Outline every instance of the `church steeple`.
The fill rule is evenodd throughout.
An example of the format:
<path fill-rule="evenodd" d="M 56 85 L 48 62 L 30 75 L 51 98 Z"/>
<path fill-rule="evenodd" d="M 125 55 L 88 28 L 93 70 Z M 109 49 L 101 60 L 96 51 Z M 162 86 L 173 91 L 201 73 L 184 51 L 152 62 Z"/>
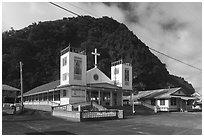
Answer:
<path fill-rule="evenodd" d="M 97 66 L 97 56 L 101 56 L 99 55 L 101 54 L 97 53 L 97 49 L 95 47 L 95 52 L 92 52 L 92 53 L 95 57 L 95 69 Z"/>
<path fill-rule="evenodd" d="M 86 71 L 87 63 L 86 58 L 87 58 L 85 54 L 82 50 L 74 48 L 71 48 L 69 43 L 69 46 L 61 51 L 60 64 L 60 85 L 86 85 Z"/>

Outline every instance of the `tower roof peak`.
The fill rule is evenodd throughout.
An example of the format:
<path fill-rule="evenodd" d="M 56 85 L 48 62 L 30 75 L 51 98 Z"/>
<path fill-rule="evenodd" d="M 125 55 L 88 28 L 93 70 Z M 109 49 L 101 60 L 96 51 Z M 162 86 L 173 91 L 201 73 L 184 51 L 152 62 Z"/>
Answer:
<path fill-rule="evenodd" d="M 62 50 L 61 51 L 61 55 L 62 55 L 68 52 L 72 52 L 80 54 L 86 55 L 86 54 L 85 50 L 83 50 L 79 48 L 71 47 L 69 43 L 69 46 L 65 48 Z"/>
<path fill-rule="evenodd" d="M 111 65 L 111 66 L 115 66 L 121 64 L 122 64 L 129 66 L 133 66 L 129 63 L 124 62 L 123 58 L 122 60 L 121 58 L 120 60 L 112 62 Z"/>

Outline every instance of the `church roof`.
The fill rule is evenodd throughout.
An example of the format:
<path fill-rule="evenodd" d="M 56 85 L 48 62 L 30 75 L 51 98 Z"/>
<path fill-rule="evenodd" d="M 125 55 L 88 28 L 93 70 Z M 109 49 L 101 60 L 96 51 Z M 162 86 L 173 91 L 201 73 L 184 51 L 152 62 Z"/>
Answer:
<path fill-rule="evenodd" d="M 47 91 L 56 89 L 59 90 L 59 89 L 71 86 L 82 86 L 88 88 L 86 89 L 94 88 L 109 89 L 122 90 L 122 88 L 112 84 L 106 83 L 97 83 L 87 84 L 87 86 L 83 85 L 64 85 L 60 86 L 60 80 L 56 80 L 56 81 L 51 82 L 40 86 L 33 89 L 25 93 L 24 92 L 24 96 L 32 95 L 40 93 L 47 92 Z"/>
<path fill-rule="evenodd" d="M 58 86 L 60 85 L 60 80 L 56 80 L 56 81 L 51 82 L 37 87 L 25 93 L 24 92 L 24 96 L 31 95 L 32 94 L 36 94 L 40 92 L 46 91 L 54 89 Z"/>
<path fill-rule="evenodd" d="M 2 90 L 11 91 L 19 91 L 21 90 L 14 87 L 4 84 L 2 84 Z"/>
<path fill-rule="evenodd" d="M 108 83 L 90 83 L 92 84 L 88 84 L 86 85 L 90 87 L 103 88 L 116 89 L 122 89 L 122 88 L 112 84 Z"/>
<path fill-rule="evenodd" d="M 110 78 L 104 74 L 101 70 L 96 67 L 93 68 L 87 71 L 87 84 L 100 83 L 111 83 L 112 82 Z M 94 75 L 97 75 L 98 77 L 99 78 L 95 80 L 94 77 Z"/>

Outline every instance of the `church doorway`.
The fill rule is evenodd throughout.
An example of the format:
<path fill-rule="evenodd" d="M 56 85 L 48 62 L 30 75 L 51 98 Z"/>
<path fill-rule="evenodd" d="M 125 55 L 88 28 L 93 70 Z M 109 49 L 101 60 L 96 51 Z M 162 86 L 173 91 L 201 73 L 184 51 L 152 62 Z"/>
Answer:
<path fill-rule="evenodd" d="M 94 90 L 87 90 L 86 100 L 87 102 L 91 101 L 103 106 L 110 106 L 111 104 L 110 91 L 106 91 Z M 117 101 L 117 96 L 116 98 L 116 103 Z"/>

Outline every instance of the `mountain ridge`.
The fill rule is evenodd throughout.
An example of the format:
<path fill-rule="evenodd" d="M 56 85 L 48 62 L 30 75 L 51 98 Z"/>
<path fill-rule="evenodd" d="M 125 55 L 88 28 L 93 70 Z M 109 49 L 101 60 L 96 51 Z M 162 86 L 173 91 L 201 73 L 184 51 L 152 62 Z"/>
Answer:
<path fill-rule="evenodd" d="M 94 59 L 91 53 L 96 47 L 101 55 L 98 58 L 98 66 L 106 75 L 110 77 L 110 70 L 111 62 L 121 59 L 132 64 L 133 68 L 133 84 L 134 90 L 145 90 L 161 88 L 176 87 L 181 86 L 191 94 L 195 92 L 195 89 L 186 81 L 184 79 L 177 76 L 170 75 L 164 64 L 150 51 L 148 46 L 143 43 L 138 37 L 123 24 L 116 21 L 111 18 L 105 17 L 96 19 L 89 16 L 79 16 L 81 17 L 63 18 L 62 20 L 39 22 L 28 26 L 20 30 L 10 30 L 2 33 L 2 79 L 3 83 L 9 84 L 20 88 L 18 62 L 22 61 L 24 65 L 23 69 L 24 73 L 24 92 L 46 83 L 59 79 L 59 63 L 60 51 L 70 43 L 72 47 L 80 48 L 86 50 L 87 54 L 87 70 L 93 67 L 94 63 Z"/>

